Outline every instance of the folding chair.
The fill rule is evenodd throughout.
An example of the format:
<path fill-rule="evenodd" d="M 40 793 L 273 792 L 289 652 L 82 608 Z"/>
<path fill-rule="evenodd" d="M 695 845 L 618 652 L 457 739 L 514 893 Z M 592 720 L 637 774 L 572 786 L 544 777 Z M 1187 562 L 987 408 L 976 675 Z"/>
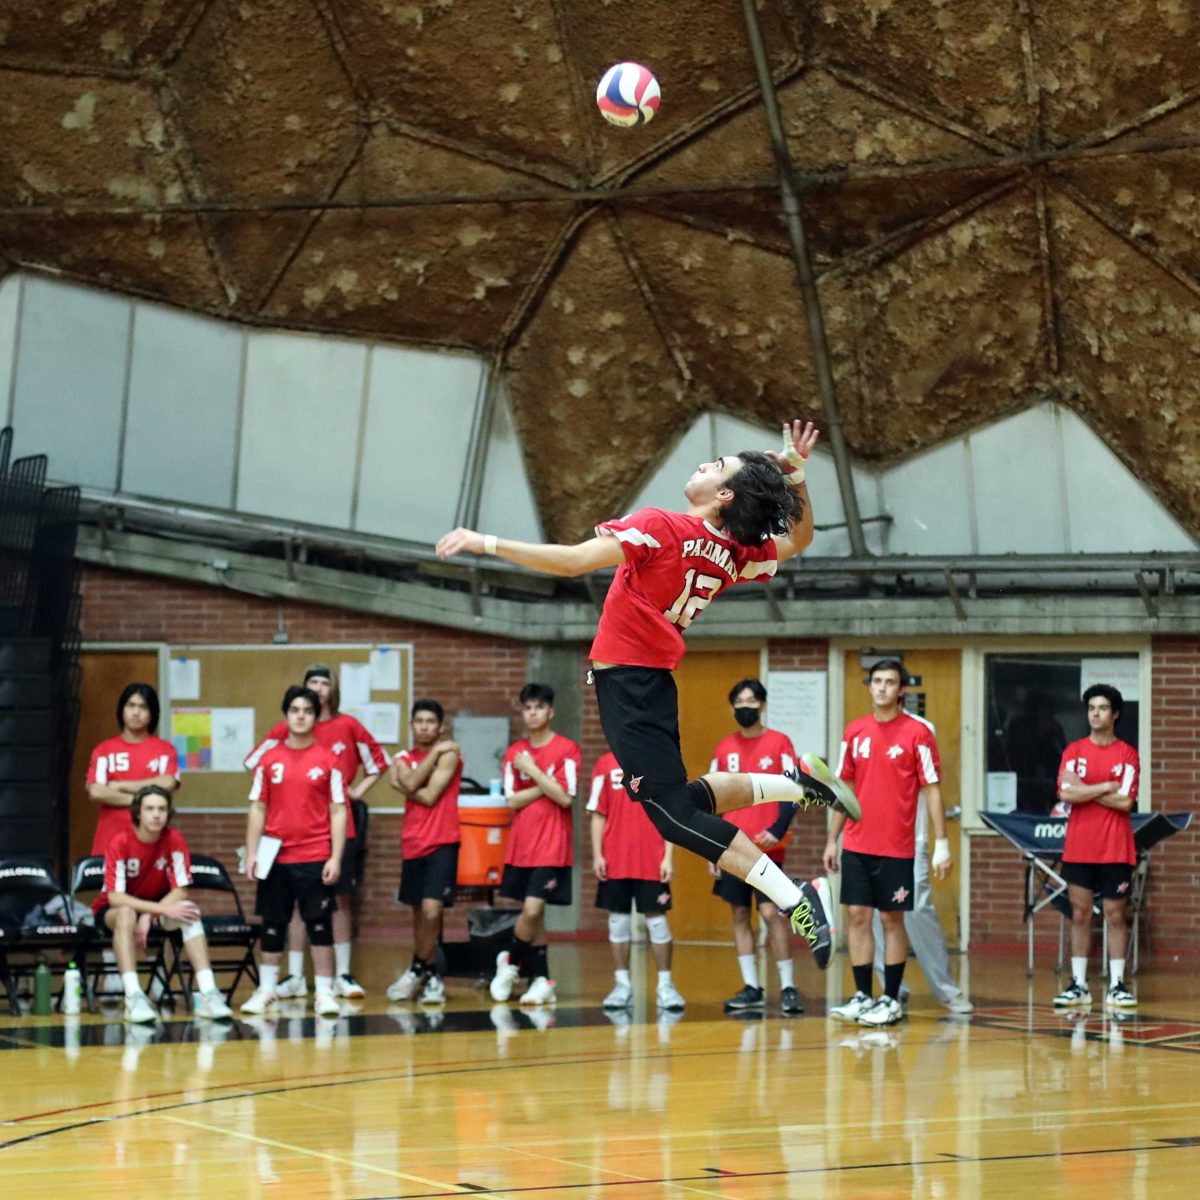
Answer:
<path fill-rule="evenodd" d="M 61 977 L 72 959 L 82 969 L 94 930 L 91 926 L 73 921 L 70 900 L 45 864 L 37 858 L 7 856 L 0 858 L 0 974 L 13 1015 L 21 1015 L 14 965 L 21 964 L 23 974 L 32 970 L 39 961 L 45 961 L 52 974 Z M 57 961 L 46 956 L 53 951 L 60 952 Z M 61 988 L 57 999 L 61 1005 Z"/>
<path fill-rule="evenodd" d="M 205 904 L 196 894 L 202 892 L 218 893 L 231 898 L 233 911 L 224 913 L 202 913 L 202 921 L 209 950 L 211 967 L 214 973 L 233 971 L 232 982 L 224 989 L 227 1001 L 232 1000 L 243 974 L 248 975 L 257 987 L 259 979 L 254 952 L 261 935 L 261 923 L 246 916 L 237 888 L 223 864 L 214 857 L 194 854 L 191 858 L 192 883 L 188 891 L 203 910 Z M 181 937 L 176 933 L 168 936 L 172 954 L 169 972 L 177 981 L 185 997 L 194 989 L 192 965 L 183 951 Z"/>
<path fill-rule="evenodd" d="M 145 953 L 138 969 L 149 971 L 145 990 L 149 996 L 156 979 L 162 988 L 161 998 L 174 1008 L 175 998 L 170 985 L 171 973 L 167 964 L 166 948 L 170 937 L 156 925 L 152 925 Z M 71 898 L 80 903 L 87 903 L 104 889 L 104 856 L 90 855 L 77 861 L 72 871 Z M 102 957 L 86 965 L 79 963 L 89 1010 L 94 1011 L 96 995 L 101 978 L 121 976 L 119 966 L 114 962 L 104 962 Z M 113 944 L 111 931 L 97 923 L 94 930 L 93 949 L 110 950 Z"/>

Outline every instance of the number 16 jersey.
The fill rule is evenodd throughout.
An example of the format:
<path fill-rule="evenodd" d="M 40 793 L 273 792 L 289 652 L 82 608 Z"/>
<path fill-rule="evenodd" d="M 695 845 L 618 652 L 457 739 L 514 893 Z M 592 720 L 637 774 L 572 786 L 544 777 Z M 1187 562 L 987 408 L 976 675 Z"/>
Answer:
<path fill-rule="evenodd" d="M 625 560 L 616 573 L 606 597 L 590 655 L 593 660 L 619 665 L 675 669 L 685 652 L 682 632 L 724 587 L 749 580 L 770 578 L 777 569 L 777 550 L 772 538 L 755 547 L 743 546 L 703 518 L 654 508 L 647 508 L 596 526 L 596 536 L 612 536 L 620 543 Z"/>

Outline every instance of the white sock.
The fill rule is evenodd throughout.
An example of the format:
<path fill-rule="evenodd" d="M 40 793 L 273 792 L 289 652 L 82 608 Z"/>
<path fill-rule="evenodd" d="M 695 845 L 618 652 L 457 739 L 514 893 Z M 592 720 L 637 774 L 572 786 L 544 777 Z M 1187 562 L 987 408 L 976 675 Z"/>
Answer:
<path fill-rule="evenodd" d="M 130 971 L 121 973 L 121 979 L 124 990 L 125 997 L 132 997 L 141 991 L 141 987 L 138 975 L 136 971 Z"/>
<path fill-rule="evenodd" d="M 213 992 L 216 988 L 214 973 L 211 969 L 204 969 L 196 972 L 196 985 L 201 993 Z"/>
<path fill-rule="evenodd" d="M 615 982 L 619 985 L 631 986 L 630 970 L 626 969 L 614 969 Z"/>
<path fill-rule="evenodd" d="M 800 888 L 789 879 L 779 867 L 765 853 L 760 856 L 745 877 L 745 881 L 763 894 L 781 909 L 789 910 L 799 903 L 801 896 Z M 761 778 L 778 778 L 773 776 L 764 776 Z"/>
<path fill-rule="evenodd" d="M 274 992 L 278 984 L 279 972 L 279 964 L 261 964 L 259 970 L 260 979 L 259 986 L 263 990 Z"/>
<path fill-rule="evenodd" d="M 737 959 L 744 983 L 749 987 L 758 988 L 759 982 L 755 954 L 739 955 Z"/>
<path fill-rule="evenodd" d="M 753 790 L 753 804 L 787 801 L 795 803 L 803 796 L 803 791 L 797 784 L 784 776 L 755 773 L 747 773 Z"/>
<path fill-rule="evenodd" d="M 351 974 L 351 964 L 352 942 L 334 943 L 335 967 L 335 974 L 339 976 Z"/>
<path fill-rule="evenodd" d="M 292 977 L 304 978 L 304 950 L 297 951 L 288 950 L 288 975 Z"/>
<path fill-rule="evenodd" d="M 1125 964 L 1125 960 L 1112 958 L 1109 963 L 1110 971 L 1110 986 L 1114 986 L 1118 983 L 1123 981 Z"/>
<path fill-rule="evenodd" d="M 659 969 L 657 976 L 657 982 L 658 986 L 667 986 L 671 985 L 672 979 L 670 969 Z"/>
<path fill-rule="evenodd" d="M 314 975 L 314 990 L 315 994 L 332 993 L 333 987 L 333 977 Z"/>
<path fill-rule="evenodd" d="M 1072 956 L 1071 963 L 1073 981 L 1083 988 L 1087 988 L 1087 968 L 1088 960 L 1087 956 Z"/>
<path fill-rule="evenodd" d="M 787 988 L 794 987 L 794 963 L 790 958 L 785 960 L 780 960 L 776 964 L 780 980 L 781 988 Z"/>

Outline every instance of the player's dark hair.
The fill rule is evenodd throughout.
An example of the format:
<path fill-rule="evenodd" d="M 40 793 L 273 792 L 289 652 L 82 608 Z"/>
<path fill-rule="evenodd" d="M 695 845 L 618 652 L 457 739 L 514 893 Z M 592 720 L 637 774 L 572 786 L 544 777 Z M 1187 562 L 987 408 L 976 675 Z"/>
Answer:
<path fill-rule="evenodd" d="M 293 685 L 288 688 L 283 696 L 282 711 L 285 717 L 293 702 L 297 699 L 304 699 L 312 706 L 314 717 L 319 717 L 321 710 L 321 701 L 316 692 L 306 686 Z"/>
<path fill-rule="evenodd" d="M 725 484 L 735 495 L 720 511 L 726 532 L 738 544 L 751 547 L 758 546 L 771 535 L 787 535 L 793 521 L 799 520 L 803 514 L 803 501 L 787 483 L 779 466 L 773 458 L 761 451 L 743 451 L 738 455 L 743 465 Z"/>
<path fill-rule="evenodd" d="M 1094 684 L 1083 693 L 1082 700 L 1086 706 L 1091 699 L 1098 697 L 1104 698 L 1108 700 L 1113 711 L 1114 718 L 1119 715 L 1123 708 L 1123 697 L 1119 690 L 1111 685 L 1103 684 Z"/>
<path fill-rule="evenodd" d="M 328 708 L 331 714 L 338 714 L 340 706 L 340 690 L 337 673 L 330 666 L 324 663 L 313 663 L 306 668 L 303 678 L 303 682 L 306 687 L 309 680 L 315 677 L 328 679 L 330 686 L 330 692 L 328 702 Z M 321 712 L 318 708 L 318 717 Z"/>
<path fill-rule="evenodd" d="M 747 689 L 751 691 L 755 698 L 761 704 L 765 704 L 767 700 L 767 690 L 760 680 L 753 678 L 746 678 L 736 683 L 731 689 L 729 695 L 729 704 L 733 705 L 738 694 Z"/>
<path fill-rule="evenodd" d="M 519 701 L 522 705 L 531 701 L 540 701 L 552 706 L 555 698 L 555 692 L 552 686 L 537 682 L 526 683 L 519 693 Z"/>
<path fill-rule="evenodd" d="M 411 709 L 410 717 L 414 719 L 418 712 L 422 711 L 426 711 L 435 715 L 439 723 L 444 722 L 444 710 L 441 704 L 436 700 L 429 698 L 421 698 L 414 702 Z"/>
<path fill-rule="evenodd" d="M 124 729 L 124 707 L 134 695 L 140 695 L 150 711 L 149 733 L 153 734 L 157 732 L 160 716 L 160 702 L 155 688 L 147 683 L 131 683 L 123 689 L 116 706 L 116 715 L 118 728 Z"/>
<path fill-rule="evenodd" d="M 148 784 L 139 789 L 134 795 L 131 801 L 130 807 L 131 821 L 136 828 L 140 823 L 141 810 L 144 799 L 149 796 L 159 796 L 166 800 L 168 808 L 168 824 L 173 816 L 173 801 L 170 793 L 160 785 L 154 784 Z"/>
<path fill-rule="evenodd" d="M 881 659 L 871 665 L 865 681 L 869 684 L 878 671 L 893 671 L 897 673 L 900 685 L 905 686 L 907 682 L 907 675 L 901 662 L 896 659 Z"/>

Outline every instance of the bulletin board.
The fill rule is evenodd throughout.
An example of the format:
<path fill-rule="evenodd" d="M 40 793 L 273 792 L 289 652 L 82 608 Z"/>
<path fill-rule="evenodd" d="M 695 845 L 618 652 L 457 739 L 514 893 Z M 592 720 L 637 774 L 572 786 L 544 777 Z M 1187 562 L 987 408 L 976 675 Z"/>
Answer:
<path fill-rule="evenodd" d="M 412 646 L 408 644 L 260 645 L 171 646 L 167 666 L 159 735 L 174 743 L 180 755 L 183 783 L 177 798 L 181 809 L 245 807 L 252 776 L 240 766 L 242 760 L 280 719 L 283 694 L 288 686 L 302 683 L 304 669 L 315 662 L 328 663 L 339 677 L 342 693 L 340 711 L 352 713 L 371 729 L 389 754 L 407 743 L 408 713 L 412 697 Z M 357 704 L 349 693 L 345 663 L 359 668 L 360 697 L 365 686 L 367 704 Z"/>

